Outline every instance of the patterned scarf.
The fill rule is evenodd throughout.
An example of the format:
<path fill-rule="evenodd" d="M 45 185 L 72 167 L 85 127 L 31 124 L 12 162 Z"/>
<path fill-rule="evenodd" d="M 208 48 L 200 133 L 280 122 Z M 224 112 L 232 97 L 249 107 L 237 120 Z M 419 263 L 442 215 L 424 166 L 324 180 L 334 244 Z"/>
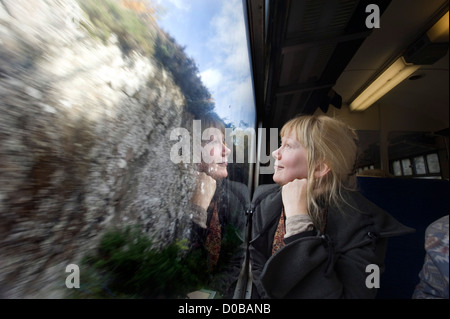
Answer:
<path fill-rule="evenodd" d="M 208 267 L 211 272 L 218 262 L 221 246 L 221 227 L 219 219 L 217 204 L 215 201 L 213 211 L 209 225 L 209 232 L 206 239 L 205 245 L 207 249 L 208 253 Z"/>
<path fill-rule="evenodd" d="M 280 249 L 285 246 L 285 244 L 283 240 L 286 232 L 285 225 L 285 220 L 284 209 L 282 209 L 281 214 L 276 231 L 274 236 L 272 248 L 272 255 Z"/>

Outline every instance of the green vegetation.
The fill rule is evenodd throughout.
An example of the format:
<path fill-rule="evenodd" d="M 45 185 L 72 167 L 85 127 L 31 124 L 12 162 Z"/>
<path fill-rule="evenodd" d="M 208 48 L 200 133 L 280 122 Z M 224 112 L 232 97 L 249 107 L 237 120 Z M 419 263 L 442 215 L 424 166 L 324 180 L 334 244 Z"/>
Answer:
<path fill-rule="evenodd" d="M 98 248 L 94 253 L 88 255 L 83 259 L 81 267 L 83 278 L 81 287 L 73 292 L 72 297 L 77 298 L 184 298 L 187 293 L 199 289 L 204 283 L 206 263 L 198 251 L 188 252 L 184 242 L 173 243 L 159 250 L 153 248 L 152 242 L 146 234 L 142 234 L 137 228 L 128 227 L 122 230 L 112 230 L 104 234 L 100 241 Z"/>
<path fill-rule="evenodd" d="M 157 29 L 152 25 L 154 22 L 149 13 L 144 14 L 136 11 L 123 5 L 121 1 L 115 0 L 104 0 L 100 1 L 92 0 L 78 0 L 81 7 L 87 15 L 94 29 L 86 25 L 82 25 L 90 32 L 91 35 L 100 38 L 105 44 L 112 34 L 116 35 L 122 50 L 125 53 L 135 50 L 144 54 L 151 56 L 153 55 L 154 45 Z"/>
<path fill-rule="evenodd" d="M 211 95 L 208 90 L 203 84 L 199 75 L 199 71 L 194 60 L 188 57 L 184 51 L 185 48 L 176 43 L 175 39 L 163 31 L 161 31 L 156 39 L 155 54 L 155 58 L 166 68 L 173 74 L 175 82 L 181 89 L 187 100 L 187 109 L 195 115 L 199 116 L 214 109 L 214 104 L 212 100 Z"/>

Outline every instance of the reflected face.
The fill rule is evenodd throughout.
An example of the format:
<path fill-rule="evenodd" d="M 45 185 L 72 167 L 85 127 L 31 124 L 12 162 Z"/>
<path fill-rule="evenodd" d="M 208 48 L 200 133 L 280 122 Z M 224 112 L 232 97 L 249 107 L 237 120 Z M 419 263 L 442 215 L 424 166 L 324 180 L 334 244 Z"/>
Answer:
<path fill-rule="evenodd" d="M 228 176 L 227 167 L 228 163 L 227 158 L 231 151 L 226 145 L 224 140 L 224 136 L 219 130 L 218 132 L 210 136 L 210 140 L 204 146 L 202 152 L 202 157 L 201 170 L 216 180 L 224 179 Z"/>
<path fill-rule="evenodd" d="M 284 185 L 296 179 L 307 178 L 308 174 L 307 165 L 307 151 L 297 140 L 294 132 L 291 130 L 288 135 L 283 136 L 281 147 L 274 151 L 272 155 L 275 159 L 273 180 L 280 185 Z"/>

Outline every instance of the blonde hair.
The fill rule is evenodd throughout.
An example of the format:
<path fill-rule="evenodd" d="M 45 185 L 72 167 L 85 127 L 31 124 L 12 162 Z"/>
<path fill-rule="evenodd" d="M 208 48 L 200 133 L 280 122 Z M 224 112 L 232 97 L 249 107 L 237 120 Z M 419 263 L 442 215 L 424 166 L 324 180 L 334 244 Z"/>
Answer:
<path fill-rule="evenodd" d="M 317 228 L 323 230 L 325 217 L 321 210 L 331 204 L 339 206 L 345 200 L 342 191 L 346 189 L 354 190 L 356 187 L 356 178 L 355 165 L 357 153 L 357 143 L 358 138 L 355 130 L 351 128 L 339 120 L 324 115 L 312 116 L 299 116 L 288 121 L 283 127 L 280 133 L 281 137 L 288 135 L 291 131 L 295 132 L 297 141 L 306 149 L 308 179 L 307 192 L 308 212 Z M 328 173 L 321 177 L 315 177 L 316 168 L 324 164 L 328 165 L 329 170 Z"/>

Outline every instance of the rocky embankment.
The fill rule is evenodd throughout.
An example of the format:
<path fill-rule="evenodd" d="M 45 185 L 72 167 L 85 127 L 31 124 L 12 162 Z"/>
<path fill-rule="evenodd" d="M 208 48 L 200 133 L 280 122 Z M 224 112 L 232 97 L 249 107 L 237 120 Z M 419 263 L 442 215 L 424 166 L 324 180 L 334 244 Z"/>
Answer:
<path fill-rule="evenodd" d="M 171 129 L 181 126 L 185 103 L 185 98 L 168 73 L 151 58 L 134 51 L 123 53 L 114 34 L 105 43 L 91 36 L 80 24 L 89 25 L 77 3 L 73 1 L 3 0 L 0 4 L 0 298 L 62 298 L 64 294 L 67 264 L 78 262 L 87 251 L 95 246 L 100 235 L 110 227 L 139 223 L 158 246 L 186 237 L 189 230 L 181 222 L 193 179 L 186 168 L 173 164 L 170 160 L 170 149 L 174 142 L 169 139 Z"/>

